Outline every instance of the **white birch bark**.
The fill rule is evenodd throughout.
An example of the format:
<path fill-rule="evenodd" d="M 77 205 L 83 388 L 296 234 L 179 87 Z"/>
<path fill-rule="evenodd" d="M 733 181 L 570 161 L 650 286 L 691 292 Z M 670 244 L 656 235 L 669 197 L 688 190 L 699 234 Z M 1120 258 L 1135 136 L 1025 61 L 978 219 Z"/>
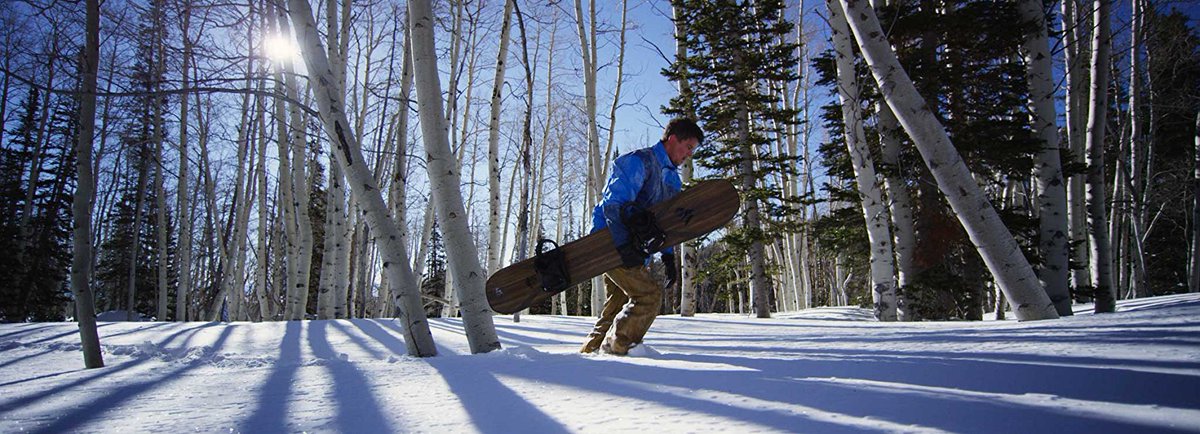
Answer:
<path fill-rule="evenodd" d="M 439 225 L 443 229 L 449 270 L 453 274 L 465 329 L 472 353 L 485 353 L 501 347 L 492 320 L 492 312 L 486 300 L 484 286 L 487 275 L 479 262 L 478 251 L 471 236 L 468 219 L 463 204 L 459 171 L 447 140 L 437 67 L 430 0 L 409 0 L 410 25 L 412 30 L 414 67 L 421 125 L 427 156 L 427 169 L 431 183 Z"/>
<path fill-rule="evenodd" d="M 399 233 L 394 223 L 390 218 L 374 178 L 367 169 L 359 144 L 353 141 L 353 134 L 349 131 L 343 101 L 333 88 L 330 65 L 323 52 L 309 4 L 306 0 L 288 0 L 290 14 L 300 29 L 297 33 L 301 42 L 301 47 L 317 96 L 316 100 L 325 129 L 334 145 L 337 164 L 344 169 L 352 191 L 377 236 L 382 236 L 387 242 L 382 244 L 386 250 L 383 260 L 385 271 L 389 273 L 389 280 L 402 283 L 399 292 L 402 299 L 401 320 L 405 333 L 405 342 L 410 355 L 423 357 L 436 355 L 436 349 L 422 309 L 415 278 L 407 266 L 408 260 L 403 246 L 399 244 Z"/>
<path fill-rule="evenodd" d="M 1029 320 L 1057 318 L 1051 302 L 1037 283 L 1037 278 L 1008 229 L 1002 224 L 995 210 L 974 180 L 940 123 L 925 104 L 890 48 L 873 10 L 866 0 L 840 0 L 857 41 L 886 101 L 917 146 L 920 153 L 936 179 L 938 185 L 1001 288 L 1014 306 L 1018 319 Z"/>
<path fill-rule="evenodd" d="M 259 317 L 262 322 L 272 318 L 267 287 L 267 269 L 269 265 L 267 243 L 267 235 L 269 230 L 267 218 L 268 213 L 267 200 L 268 192 L 267 188 L 266 161 L 267 136 L 265 102 L 265 98 L 257 98 L 256 103 L 256 116 L 258 120 L 258 154 L 256 171 L 257 175 L 258 191 L 257 204 L 258 208 L 256 253 L 257 259 L 255 281 L 256 296 L 259 307 Z M 265 80 L 259 80 L 258 90 L 263 93 Z"/>
<path fill-rule="evenodd" d="M 489 186 L 489 232 L 487 255 L 487 270 L 489 275 L 500 268 L 501 247 L 500 186 L 499 120 L 501 108 L 501 94 L 504 82 L 510 37 L 511 19 L 512 11 L 515 0 L 506 0 L 505 3 L 491 99 L 491 109 L 489 119 L 489 132 L 488 141 L 489 147 L 488 160 L 489 174 L 488 178 Z"/>
<path fill-rule="evenodd" d="M 885 180 L 889 201 L 889 208 L 893 230 L 894 246 L 897 274 L 897 298 L 898 320 L 907 321 L 912 319 L 902 293 L 916 273 L 912 258 L 916 247 L 916 237 L 913 210 L 912 198 L 901 173 L 900 164 L 900 152 L 902 145 L 899 135 L 902 131 L 900 124 L 886 102 L 881 102 L 877 105 L 880 135 L 881 161 L 891 169 L 885 172 Z"/>
<path fill-rule="evenodd" d="M 94 300 L 90 284 L 91 278 L 90 274 L 92 258 L 91 239 L 92 196 L 95 190 L 92 155 L 95 125 L 97 74 L 99 59 L 99 0 L 86 0 L 85 35 L 85 44 L 80 60 L 79 132 L 77 136 L 76 157 L 77 185 L 73 198 L 73 251 L 71 275 L 71 289 L 74 295 L 75 309 L 74 315 L 79 326 L 81 345 L 85 367 L 89 369 L 104 367 L 96 324 Z"/>
<path fill-rule="evenodd" d="M 179 147 L 179 161 L 177 187 L 177 213 L 179 231 L 177 260 L 178 280 L 176 292 L 175 321 L 186 321 L 186 298 L 191 291 L 192 257 L 192 213 L 189 197 L 191 190 L 189 183 L 189 105 L 186 92 L 190 85 L 190 72 L 193 49 L 193 44 L 190 34 L 191 3 L 186 1 L 181 7 L 181 36 L 183 46 L 180 89 L 185 92 L 180 99 Z"/>
<path fill-rule="evenodd" d="M 334 215 L 335 209 L 340 210 L 340 206 L 333 203 L 337 200 L 334 196 L 335 185 L 341 184 L 335 175 L 336 164 L 331 164 L 329 169 L 328 184 L 326 194 L 327 201 L 325 213 L 324 226 L 325 239 L 322 251 L 322 264 L 318 283 L 317 310 L 317 319 L 326 320 L 333 318 L 334 282 L 335 267 L 337 254 L 335 250 L 336 240 L 339 236 L 336 232 L 335 226 L 336 222 Z M 331 153 L 330 158 L 336 158 Z"/>
<path fill-rule="evenodd" d="M 1092 39 L 1091 90 L 1087 128 L 1087 192 L 1090 264 L 1096 300 L 1095 309 L 1098 313 L 1115 311 L 1115 289 L 1112 278 L 1111 246 L 1107 226 L 1105 181 L 1104 176 L 1104 143 L 1107 121 L 1107 90 L 1109 82 L 1110 49 L 1109 6 L 1107 0 L 1095 0 L 1094 22 L 1095 28 Z"/>
<path fill-rule="evenodd" d="M 1130 175 L 1125 175 L 1131 179 L 1130 192 L 1131 215 L 1129 219 L 1131 235 L 1130 252 L 1128 257 L 1132 264 L 1133 271 L 1131 292 L 1140 297 L 1151 296 L 1145 274 L 1145 259 L 1142 253 L 1141 238 L 1148 214 L 1147 206 L 1148 192 L 1151 184 L 1145 181 L 1151 178 L 1150 161 L 1153 155 L 1148 149 L 1140 118 L 1142 114 L 1142 68 L 1141 52 L 1143 43 L 1144 13 L 1142 0 L 1130 0 L 1131 6 L 1129 93 L 1130 138 Z M 1138 176 L 1144 172 L 1147 176 Z"/>
<path fill-rule="evenodd" d="M 911 195 L 902 175 L 900 167 L 900 152 L 903 145 L 901 136 L 902 130 L 899 122 L 889 106 L 882 100 L 876 104 L 880 138 L 881 162 L 891 170 L 885 170 L 884 179 L 887 191 L 894 242 L 893 248 L 895 254 L 897 297 L 897 320 L 908 321 L 913 319 L 907 306 L 902 289 L 910 283 L 910 279 L 916 275 L 913 263 L 913 256 L 916 246 L 916 237 Z M 890 2 L 875 0 L 874 7 L 879 8 Z"/>
<path fill-rule="evenodd" d="M 628 0 L 621 0 L 622 11 L 621 20 L 621 27 L 619 33 L 618 52 L 615 89 L 613 99 L 610 106 L 609 115 L 608 137 L 604 155 L 611 155 L 613 151 L 615 133 L 616 131 L 617 109 L 620 105 L 621 92 L 624 79 L 624 73 L 626 38 L 628 19 Z M 603 170 L 601 174 L 601 179 L 607 179 L 607 166 L 601 166 Z"/>
<path fill-rule="evenodd" d="M 588 175 L 585 196 L 585 205 L 584 212 L 586 216 L 600 199 L 603 177 L 602 156 L 600 152 L 596 112 L 596 63 L 597 59 L 595 45 L 595 7 L 594 0 L 590 1 L 590 21 L 584 14 L 581 0 L 574 0 L 577 33 L 580 43 L 580 51 L 583 64 L 583 75 L 585 91 L 584 116 L 587 122 Z M 599 276 L 592 279 L 591 304 L 591 315 L 600 316 L 604 301 L 603 278 Z M 591 31 L 589 36 L 586 23 L 590 23 Z"/>
<path fill-rule="evenodd" d="M 1087 50 L 1083 49 L 1080 26 L 1086 21 L 1078 11 L 1076 1 L 1061 1 L 1061 11 L 1064 47 L 1064 85 L 1066 89 L 1066 101 L 1064 105 L 1064 115 L 1066 122 L 1066 136 L 1075 164 L 1084 164 L 1085 140 L 1084 127 L 1088 111 L 1086 104 L 1089 92 L 1084 68 L 1085 56 Z M 1068 206 L 1070 237 L 1072 241 L 1086 243 L 1087 237 L 1085 179 L 1084 174 L 1075 174 L 1068 181 Z M 1088 267 L 1080 267 L 1071 273 L 1072 283 L 1076 289 L 1091 285 L 1091 274 Z M 1086 265 L 1089 261 L 1089 248 L 1075 248 L 1073 261 Z"/>
<path fill-rule="evenodd" d="M 339 182 L 334 199 L 338 208 L 332 216 L 334 220 L 333 228 L 334 240 L 335 245 L 333 251 L 332 268 L 331 317 L 338 319 L 348 318 L 347 297 L 350 289 L 351 239 L 351 227 L 346 215 L 347 204 L 344 185 Z M 339 181 L 344 178 L 339 167 L 338 170 Z"/>
<path fill-rule="evenodd" d="M 401 88 L 400 105 L 396 118 L 396 153 L 395 170 L 390 187 L 391 208 L 393 212 L 395 223 L 400 231 L 400 239 L 399 243 L 403 248 L 408 249 L 410 245 L 409 226 L 407 220 L 407 190 L 409 169 L 407 155 L 409 151 L 408 144 L 408 118 L 413 84 L 411 38 L 406 19 L 404 24 L 403 62 L 401 76 Z M 401 282 L 394 282 L 389 279 L 390 291 L 394 300 Z M 390 311 L 394 312 L 394 303 L 386 303 Z M 389 313 L 389 317 L 395 314 Z"/>
<path fill-rule="evenodd" d="M 1029 103 L 1032 128 L 1037 133 L 1041 148 L 1036 157 L 1035 172 L 1037 181 L 1040 237 L 1039 246 L 1045 263 L 1038 272 L 1041 283 L 1060 316 L 1072 316 L 1071 299 L 1068 286 L 1069 252 L 1066 190 L 1060 158 L 1060 147 L 1054 98 L 1055 88 L 1042 1 L 1038 0 L 1022 0 L 1018 5 L 1018 12 L 1025 25 L 1031 30 L 1026 34 L 1021 47 L 1028 75 L 1030 99 Z"/>
<path fill-rule="evenodd" d="M 157 206 L 156 219 L 156 240 L 158 256 L 157 261 L 157 306 L 156 321 L 166 321 L 168 310 L 168 242 L 167 231 L 168 227 L 166 218 L 167 202 L 165 187 L 165 179 L 163 162 L 164 158 L 163 147 L 164 138 L 163 133 L 164 124 L 161 104 L 155 104 L 154 109 L 155 120 L 158 125 L 154 134 L 155 150 L 154 154 L 156 163 L 155 176 L 155 190 Z M 159 39 L 157 49 L 159 59 L 164 59 L 165 44 Z M 158 67 L 165 74 L 165 61 L 161 61 Z"/>
<path fill-rule="evenodd" d="M 871 292 L 876 318 L 881 321 L 897 321 L 896 287 L 893 272 L 893 255 L 890 223 L 881 186 L 874 168 L 874 162 L 865 138 L 860 99 L 860 87 L 855 72 L 852 39 L 845 15 L 836 0 L 826 0 L 830 14 L 830 23 L 837 64 L 838 88 L 845 131 L 844 136 L 855 175 L 861 207 L 867 227 L 870 254 Z"/>
<path fill-rule="evenodd" d="M 695 282 L 697 275 L 697 264 L 698 256 L 694 246 L 686 242 L 680 246 L 681 275 L 680 290 L 680 315 L 684 317 L 695 316 L 697 292 Z M 676 39 L 676 62 L 680 62 L 687 58 L 687 47 L 685 42 L 680 39 L 684 36 L 685 28 L 676 22 L 674 29 L 674 35 Z M 681 180 L 685 186 L 693 181 L 693 163 L 690 159 L 683 164 L 681 172 Z M 680 79 L 678 85 L 680 94 L 691 94 L 690 83 L 685 77 Z M 678 3 L 672 2 L 673 19 L 678 20 L 682 12 Z M 695 116 L 690 112 L 688 116 Z"/>

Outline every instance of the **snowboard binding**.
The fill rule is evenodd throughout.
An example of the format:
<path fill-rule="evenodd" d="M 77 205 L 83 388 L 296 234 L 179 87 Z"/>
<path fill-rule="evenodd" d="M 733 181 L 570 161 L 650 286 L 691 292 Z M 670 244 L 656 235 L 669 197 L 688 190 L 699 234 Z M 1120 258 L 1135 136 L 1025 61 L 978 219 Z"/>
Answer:
<path fill-rule="evenodd" d="M 566 289 L 571 280 L 569 274 L 564 254 L 557 243 L 549 239 L 540 239 L 538 243 L 534 261 L 534 266 L 541 283 L 542 291 L 556 293 Z M 552 249 L 548 251 L 544 250 L 547 244 L 553 245 Z"/>

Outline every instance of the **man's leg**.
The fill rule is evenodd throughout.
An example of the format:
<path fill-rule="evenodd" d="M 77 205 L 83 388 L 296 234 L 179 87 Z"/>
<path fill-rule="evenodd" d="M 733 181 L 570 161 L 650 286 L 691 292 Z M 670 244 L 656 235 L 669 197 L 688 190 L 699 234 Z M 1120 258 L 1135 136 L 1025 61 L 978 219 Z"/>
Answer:
<path fill-rule="evenodd" d="M 625 293 L 606 273 L 604 278 L 607 297 L 600 317 L 597 321 L 592 332 L 589 333 L 588 339 L 580 350 L 581 353 L 588 353 L 595 352 L 601 345 L 605 337 L 613 323 L 616 315 L 629 300 L 628 296 Z"/>
<path fill-rule="evenodd" d="M 630 301 L 615 318 L 613 324 L 614 331 L 613 335 L 608 341 L 607 349 L 615 354 L 625 354 L 631 345 L 640 342 L 657 316 L 662 303 L 662 290 L 658 283 L 654 281 L 646 267 L 628 267 L 614 270 L 608 273 L 611 278 L 625 293 L 629 297 Z"/>

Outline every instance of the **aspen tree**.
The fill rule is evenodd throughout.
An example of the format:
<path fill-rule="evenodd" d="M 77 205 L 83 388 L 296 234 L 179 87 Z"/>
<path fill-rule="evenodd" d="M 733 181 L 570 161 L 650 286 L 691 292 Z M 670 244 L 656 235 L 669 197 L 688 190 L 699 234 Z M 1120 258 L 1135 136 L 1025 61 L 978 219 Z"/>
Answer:
<path fill-rule="evenodd" d="M 1189 279 L 1189 292 L 1200 292 L 1200 110 L 1196 115 L 1194 155 L 1193 193 L 1192 225 Z"/>
<path fill-rule="evenodd" d="M 479 262 L 478 251 L 472 238 L 463 204 L 459 171 L 447 140 L 434 43 L 430 0 L 409 0 L 410 25 L 412 30 L 414 67 L 421 125 L 427 158 L 427 165 L 439 226 L 444 232 L 449 272 L 453 274 L 468 342 L 472 353 L 483 353 L 501 348 L 492 319 L 492 312 L 486 301 L 484 286 L 487 275 Z"/>
<path fill-rule="evenodd" d="M 344 102 L 333 86 L 330 64 L 322 49 L 313 20 L 312 12 L 307 0 L 288 0 L 290 17 L 299 25 L 298 33 L 308 72 L 313 75 L 318 106 L 322 121 L 335 149 L 336 163 L 345 170 L 352 191 L 371 226 L 377 229 L 375 233 L 388 241 L 382 245 L 386 250 L 384 268 L 392 282 L 402 282 L 399 299 L 402 304 L 400 318 L 405 334 L 405 342 L 410 355 L 423 357 L 436 355 L 436 349 L 424 315 L 416 285 L 416 280 L 407 266 L 408 260 L 403 246 L 399 244 L 399 232 L 388 214 L 377 185 L 367 168 L 359 144 L 355 142 L 344 111 Z"/>
<path fill-rule="evenodd" d="M 1076 0 L 1061 1 L 1061 15 L 1064 49 L 1064 83 L 1066 99 L 1064 106 L 1064 115 L 1066 123 L 1065 134 L 1074 164 L 1084 164 L 1085 138 L 1084 129 L 1088 110 L 1086 106 L 1089 92 L 1084 66 L 1087 52 L 1083 46 L 1082 37 L 1083 33 L 1082 29 L 1087 21 L 1086 16 L 1079 13 Z M 1086 244 L 1087 236 L 1085 185 L 1084 174 L 1080 173 L 1069 177 L 1067 194 L 1070 237 L 1071 241 Z M 1091 274 L 1088 267 L 1080 267 L 1071 272 L 1073 287 L 1080 288 L 1091 285 Z M 1089 260 L 1089 248 L 1077 248 L 1073 250 L 1075 263 L 1086 264 Z"/>
<path fill-rule="evenodd" d="M 92 157 L 95 123 L 97 76 L 99 57 L 99 0 L 85 0 L 85 44 L 80 57 L 79 129 L 77 136 L 76 157 L 77 183 L 72 205 L 74 225 L 73 230 L 73 251 L 71 277 L 71 287 L 75 302 L 75 317 L 79 326 L 81 346 L 86 369 L 99 368 L 104 366 L 96 324 L 94 300 L 90 282 L 92 255 L 91 237 L 92 197 L 95 187 Z"/>
<path fill-rule="evenodd" d="M 1011 234 L 999 219 L 998 215 L 969 172 L 940 123 L 925 104 L 890 48 L 873 9 L 866 0 L 840 0 L 856 40 L 886 101 L 914 142 L 937 181 L 938 185 L 996 280 L 1015 308 L 1018 319 L 1028 320 L 1057 318 L 1057 314 L 1045 292 L 1038 286 L 1036 276 Z"/>
<path fill-rule="evenodd" d="M 680 258 L 681 263 L 680 300 L 680 315 L 686 317 L 694 316 L 696 312 L 696 306 L 697 290 L 696 286 L 698 254 L 693 244 L 686 242 L 681 245 Z M 682 65 L 683 61 L 687 56 L 687 44 L 684 35 L 686 31 L 685 24 L 680 21 L 681 14 L 680 6 L 676 1 L 672 1 L 672 9 L 674 25 L 675 51 L 676 62 Z M 688 105 L 685 109 L 685 116 L 695 117 L 694 108 L 691 104 L 692 93 L 689 82 L 685 74 L 680 73 L 678 81 L 679 94 L 683 103 Z M 693 181 L 694 171 L 694 163 L 689 159 L 681 168 L 681 181 L 686 186 Z"/>
<path fill-rule="evenodd" d="M 1038 272 L 1039 280 L 1060 316 L 1072 315 L 1071 300 L 1068 285 L 1069 252 L 1066 191 L 1060 158 L 1060 148 L 1054 97 L 1055 89 L 1043 5 L 1040 0 L 1022 0 L 1017 7 L 1020 16 L 1029 29 L 1020 48 L 1025 61 L 1030 91 L 1030 119 L 1032 127 L 1040 142 L 1035 168 L 1038 194 L 1039 244 L 1044 264 Z"/>
<path fill-rule="evenodd" d="M 582 0 L 574 0 L 577 33 L 580 44 L 580 51 L 583 64 L 583 76 L 585 92 L 584 114 L 587 124 L 588 174 L 585 192 L 585 216 L 589 215 L 590 211 L 598 202 L 602 193 L 603 171 L 603 161 L 608 156 L 600 154 L 597 120 L 596 74 L 597 70 L 596 25 L 595 0 L 589 1 L 589 15 L 585 17 Z M 599 276 L 592 279 L 591 304 L 592 316 L 599 316 L 604 302 L 603 278 Z"/>
<path fill-rule="evenodd" d="M 1092 53 L 1090 86 L 1091 92 L 1088 115 L 1086 143 L 1088 223 L 1089 233 L 1090 266 L 1096 298 L 1095 312 L 1102 313 L 1115 311 L 1115 290 L 1112 277 L 1111 247 L 1107 225 L 1106 195 L 1104 173 L 1104 143 L 1107 121 L 1107 90 L 1109 83 L 1109 65 L 1110 50 L 1109 5 L 1107 0 L 1096 0 L 1093 23 L 1095 27 L 1092 38 Z"/>
<path fill-rule="evenodd" d="M 258 209 L 256 255 L 257 256 L 255 281 L 256 297 L 258 302 L 260 320 L 265 321 L 272 318 L 268 294 L 267 272 L 270 261 L 268 259 L 267 235 L 270 229 L 268 225 L 267 188 L 266 161 L 267 136 L 265 102 L 265 98 L 256 98 L 256 117 L 258 121 L 258 155 L 256 168 L 258 187 L 257 205 Z M 259 94 L 264 94 L 265 80 L 260 79 L 258 86 Z M 261 72 L 267 72 L 264 67 Z"/>
<path fill-rule="evenodd" d="M 489 189 L 489 224 L 487 256 L 487 271 L 489 275 L 500 268 L 502 249 L 500 209 L 500 183 L 499 122 L 501 108 L 501 93 L 503 86 L 506 68 L 512 12 L 515 0 L 506 0 L 505 3 L 496 64 L 496 69 L 491 97 L 491 109 L 489 119 L 489 130 L 488 142 L 489 146 L 488 161 L 489 173 L 488 177 Z"/>
<path fill-rule="evenodd" d="M 861 92 L 854 66 L 853 42 L 845 15 L 836 0 L 827 0 L 830 17 L 830 23 L 836 56 L 838 82 L 837 86 L 845 128 L 844 136 L 855 175 L 861 207 L 867 227 L 870 250 L 871 293 L 874 304 L 875 317 L 881 321 L 897 321 L 896 287 L 893 272 L 893 253 L 889 219 L 881 186 L 876 176 L 873 160 L 865 137 L 859 97 Z"/>

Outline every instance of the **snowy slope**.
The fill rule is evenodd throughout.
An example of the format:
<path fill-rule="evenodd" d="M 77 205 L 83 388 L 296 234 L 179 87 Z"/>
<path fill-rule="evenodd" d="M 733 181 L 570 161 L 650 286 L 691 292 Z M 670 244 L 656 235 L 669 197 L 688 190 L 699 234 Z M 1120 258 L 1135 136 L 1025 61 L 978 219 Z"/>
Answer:
<path fill-rule="evenodd" d="M 1060 320 L 1037 322 L 877 323 L 859 308 L 822 308 L 763 320 L 737 315 L 666 316 L 656 322 L 639 357 L 585 356 L 575 353 L 591 323 L 590 318 L 526 316 L 517 324 L 508 317 L 495 318 L 505 349 L 486 355 L 469 355 L 459 319 L 432 320 L 441 355 L 426 360 L 406 357 L 397 323 L 383 319 L 270 323 L 100 323 L 107 368 L 84 371 L 74 323 L 0 324 L 0 432 L 439 432 L 859 432 L 1200 432 L 1200 293 L 1122 302 L 1119 314 L 1081 315 Z"/>

